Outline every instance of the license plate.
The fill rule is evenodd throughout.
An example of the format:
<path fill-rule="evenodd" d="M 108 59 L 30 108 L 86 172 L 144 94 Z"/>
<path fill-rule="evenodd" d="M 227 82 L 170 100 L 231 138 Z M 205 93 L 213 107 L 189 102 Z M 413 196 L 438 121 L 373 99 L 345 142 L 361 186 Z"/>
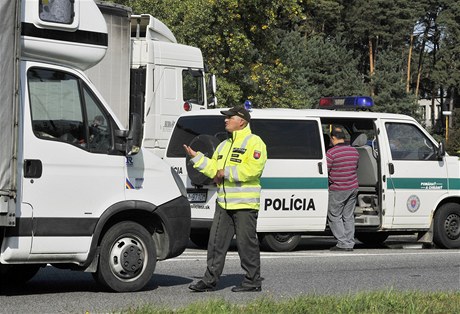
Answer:
<path fill-rule="evenodd" d="M 207 198 L 207 190 L 201 189 L 203 190 L 198 190 L 194 189 L 196 190 L 187 190 L 187 193 L 189 202 L 198 203 L 202 203 L 206 202 Z"/>

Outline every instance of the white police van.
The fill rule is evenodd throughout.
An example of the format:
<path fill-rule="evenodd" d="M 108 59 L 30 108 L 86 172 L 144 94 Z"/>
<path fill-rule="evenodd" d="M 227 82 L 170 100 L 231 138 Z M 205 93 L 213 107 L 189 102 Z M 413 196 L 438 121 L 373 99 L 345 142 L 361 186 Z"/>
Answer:
<path fill-rule="evenodd" d="M 458 157 L 448 156 L 442 143 L 438 143 L 411 117 L 404 115 L 372 112 L 360 110 L 347 111 L 312 109 L 299 110 L 291 109 L 253 109 L 250 126 L 253 132 L 261 137 L 267 145 L 268 159 L 261 180 L 262 189 L 260 211 L 257 228 L 262 248 L 277 251 L 287 251 L 296 248 L 302 234 L 331 234 L 327 225 L 328 181 L 326 154 L 329 144 L 329 132 L 332 125 L 341 125 L 346 131 L 348 140 L 360 153 L 358 173 L 359 193 L 355 212 L 356 238 L 366 244 L 378 244 L 384 242 L 390 234 L 418 233 L 421 242 L 433 243 L 442 248 L 460 248 L 460 170 Z M 215 207 L 216 195 L 216 186 L 188 164 L 182 144 L 188 144 L 210 156 L 219 142 L 226 138 L 223 115 L 216 109 L 183 114 L 179 119 L 171 137 L 165 158 L 185 181 L 192 210 L 192 225 L 191 240 L 198 245 L 206 245 Z M 367 108 L 373 105 L 371 98 L 367 97 L 321 98 L 320 108 L 334 109 L 341 108 Z"/>

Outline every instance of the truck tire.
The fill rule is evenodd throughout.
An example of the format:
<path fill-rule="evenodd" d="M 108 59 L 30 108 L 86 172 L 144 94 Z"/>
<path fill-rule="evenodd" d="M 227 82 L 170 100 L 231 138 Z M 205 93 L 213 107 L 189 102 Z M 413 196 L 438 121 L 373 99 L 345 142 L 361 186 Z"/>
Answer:
<path fill-rule="evenodd" d="M 361 242 L 366 245 L 372 246 L 376 246 L 381 245 L 386 241 L 389 235 L 389 233 L 385 232 L 355 232 L 355 237 Z"/>
<path fill-rule="evenodd" d="M 266 233 L 262 234 L 258 234 L 261 248 L 264 250 L 279 252 L 286 252 L 291 251 L 296 248 L 300 241 L 301 237 L 299 234 L 291 233 Z"/>
<path fill-rule="evenodd" d="M 0 277 L 2 283 L 8 283 L 8 285 L 19 286 L 24 284 L 35 276 L 41 267 L 47 266 L 44 264 L 20 264 L 22 265 L 14 264 L 0 264 Z"/>
<path fill-rule="evenodd" d="M 118 292 L 124 292 L 137 291 L 143 288 L 150 280 L 155 270 L 157 260 L 156 249 L 152 236 L 143 226 L 137 223 L 129 221 L 123 221 L 112 226 L 103 237 L 100 247 L 100 256 L 98 268 L 95 277 L 100 283 L 109 289 Z"/>
<path fill-rule="evenodd" d="M 202 153 L 207 157 L 211 158 L 220 141 L 214 136 L 203 134 L 197 136 L 191 141 L 189 145 L 193 150 L 198 151 Z M 193 165 L 190 161 L 190 156 L 186 155 L 186 167 L 188 175 L 191 181 L 194 185 L 201 186 L 206 185 L 212 183 L 212 179 L 206 176 L 193 167 Z"/>
<path fill-rule="evenodd" d="M 209 230 L 205 230 L 207 231 L 199 232 L 191 232 L 190 236 L 190 240 L 198 247 L 202 249 L 206 249 L 208 245 L 209 239 Z"/>
<path fill-rule="evenodd" d="M 460 205 L 455 203 L 446 203 L 439 208 L 436 212 L 434 217 L 433 234 L 433 241 L 438 247 L 448 249 L 455 249 L 460 248 Z"/>

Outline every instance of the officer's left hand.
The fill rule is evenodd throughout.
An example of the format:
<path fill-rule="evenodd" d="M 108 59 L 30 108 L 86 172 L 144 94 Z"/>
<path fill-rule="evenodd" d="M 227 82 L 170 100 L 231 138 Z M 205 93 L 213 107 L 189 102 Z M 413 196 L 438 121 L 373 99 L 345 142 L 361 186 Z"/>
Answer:
<path fill-rule="evenodd" d="M 224 179 L 224 171 L 225 170 L 222 169 L 218 170 L 213 180 L 215 184 L 216 183 L 218 185 L 222 183 Z"/>

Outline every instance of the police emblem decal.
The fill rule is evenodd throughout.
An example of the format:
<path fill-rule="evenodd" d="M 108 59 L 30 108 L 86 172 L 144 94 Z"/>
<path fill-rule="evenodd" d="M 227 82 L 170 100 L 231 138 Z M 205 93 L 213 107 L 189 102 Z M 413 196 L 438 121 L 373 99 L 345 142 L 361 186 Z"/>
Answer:
<path fill-rule="evenodd" d="M 407 209 L 412 213 L 416 212 L 419 209 L 420 205 L 420 201 L 419 197 L 415 195 L 411 195 L 408 199 L 406 205 Z"/>
<path fill-rule="evenodd" d="M 261 157 L 261 153 L 262 152 L 255 150 L 253 154 L 254 159 L 259 159 Z"/>

